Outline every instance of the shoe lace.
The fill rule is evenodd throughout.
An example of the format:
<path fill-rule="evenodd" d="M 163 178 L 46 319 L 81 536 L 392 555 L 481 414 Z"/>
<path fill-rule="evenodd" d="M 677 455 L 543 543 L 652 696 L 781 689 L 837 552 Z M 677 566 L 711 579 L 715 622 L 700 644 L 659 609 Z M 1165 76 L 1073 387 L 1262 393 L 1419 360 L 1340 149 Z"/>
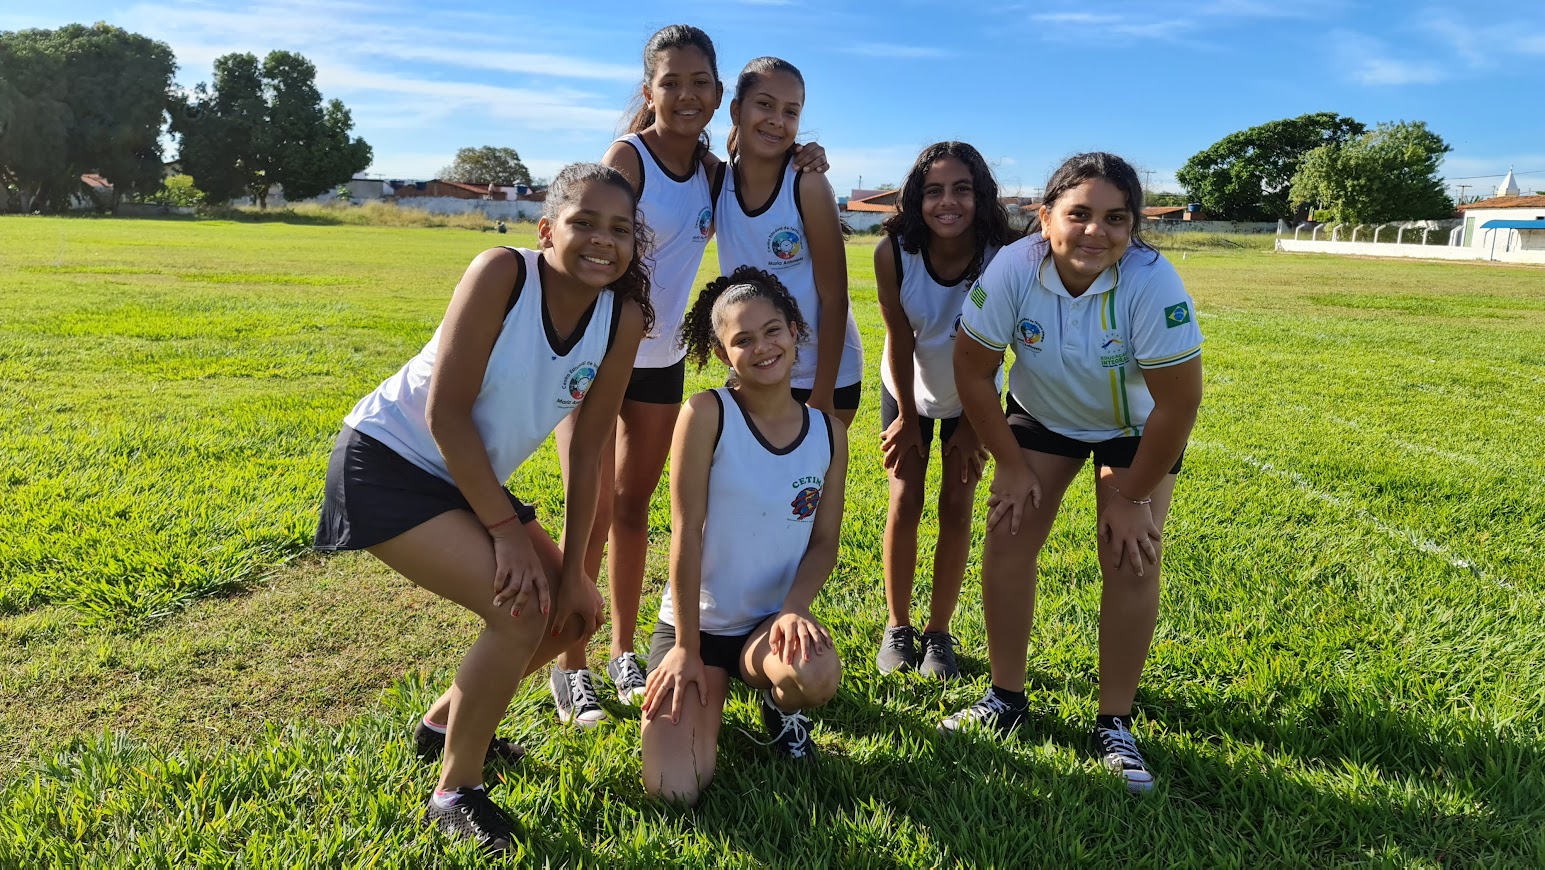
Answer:
<path fill-rule="evenodd" d="M 478 789 L 464 795 L 456 805 L 456 809 L 466 820 L 468 824 L 479 837 L 485 840 L 510 839 L 514 832 L 513 822 L 509 817 L 488 795 L 484 790 Z"/>
<path fill-rule="evenodd" d="M 760 745 L 767 746 L 784 743 L 788 746 L 788 755 L 793 758 L 802 758 L 805 754 L 805 748 L 809 741 L 809 730 L 812 724 L 811 720 L 800 711 L 789 713 L 778 710 L 781 720 L 781 727 L 779 733 L 766 742 L 752 739 Z"/>
<path fill-rule="evenodd" d="M 639 664 L 637 655 L 633 653 L 624 653 L 618 660 L 617 669 L 619 678 L 617 682 L 620 686 L 629 687 L 646 684 L 646 679 L 642 669 Z"/>
<path fill-rule="evenodd" d="M 954 646 L 958 643 L 958 638 L 947 632 L 926 632 L 922 635 L 925 651 L 953 664 L 955 660 Z"/>
<path fill-rule="evenodd" d="M 1125 727 L 1124 723 L 1119 722 L 1113 727 L 1100 729 L 1101 744 L 1103 753 L 1107 755 L 1116 755 L 1126 762 L 1140 766 L 1145 766 L 1144 760 L 1138 749 L 1134 735 Z"/>
<path fill-rule="evenodd" d="M 572 706 L 577 709 L 585 709 L 599 706 L 599 700 L 588 671 L 579 670 L 568 674 Z"/>
<path fill-rule="evenodd" d="M 967 711 L 974 719 L 981 719 L 996 715 L 1002 715 L 1012 712 L 1012 707 L 998 696 L 995 692 L 989 691 L 984 697 Z"/>
<path fill-rule="evenodd" d="M 887 631 L 885 641 L 887 647 L 895 650 L 908 651 L 912 648 L 914 631 L 910 626 L 902 626 Z"/>

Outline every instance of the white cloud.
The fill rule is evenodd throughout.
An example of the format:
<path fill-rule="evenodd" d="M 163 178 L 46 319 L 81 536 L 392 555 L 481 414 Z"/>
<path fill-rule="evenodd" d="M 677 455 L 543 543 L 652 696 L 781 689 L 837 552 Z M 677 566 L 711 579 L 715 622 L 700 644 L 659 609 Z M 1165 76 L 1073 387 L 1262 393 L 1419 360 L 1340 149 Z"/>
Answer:
<path fill-rule="evenodd" d="M 1447 70 L 1437 61 L 1411 61 L 1391 56 L 1388 48 L 1381 40 L 1349 31 L 1336 31 L 1332 34 L 1333 54 L 1338 68 L 1347 70 L 1354 82 L 1369 86 L 1399 86 L 1415 84 L 1432 84 L 1447 78 Z"/>

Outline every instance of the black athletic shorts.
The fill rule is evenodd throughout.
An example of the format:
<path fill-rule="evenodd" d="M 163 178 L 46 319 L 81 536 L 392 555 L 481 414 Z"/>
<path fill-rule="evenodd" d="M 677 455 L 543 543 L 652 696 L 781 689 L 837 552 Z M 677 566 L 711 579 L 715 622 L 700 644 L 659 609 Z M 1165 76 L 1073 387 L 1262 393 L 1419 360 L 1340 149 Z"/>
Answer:
<path fill-rule="evenodd" d="M 651 404 L 680 405 L 684 395 L 685 368 L 686 362 L 684 358 L 673 365 L 660 368 L 634 368 L 624 398 L 628 400 Z"/>
<path fill-rule="evenodd" d="M 856 410 L 859 406 L 862 394 L 862 380 L 849 385 L 835 388 L 833 392 L 833 410 Z M 797 402 L 803 403 L 807 402 L 814 390 L 805 388 L 791 388 L 791 393 Z"/>
<path fill-rule="evenodd" d="M 380 544 L 451 510 L 473 510 L 458 487 L 422 469 L 376 439 L 345 425 L 337 438 L 329 460 L 322 508 L 313 547 L 323 551 L 359 550 Z M 536 521 L 535 510 L 504 489 L 522 524 Z"/>
<path fill-rule="evenodd" d="M 922 445 L 925 454 L 931 447 L 935 420 L 939 422 L 941 446 L 949 443 L 959 425 L 960 416 L 944 418 L 932 418 L 919 414 L 918 419 Z M 881 428 L 882 432 L 888 429 L 900 415 L 899 404 L 895 398 L 882 383 L 881 410 Z"/>
<path fill-rule="evenodd" d="M 757 629 L 737 635 L 719 635 L 700 632 L 700 655 L 705 666 L 718 668 L 728 671 L 731 676 L 745 680 L 741 665 L 744 650 L 751 636 Z M 658 620 L 651 638 L 648 665 L 651 672 L 657 668 L 676 643 L 676 627 Z"/>
<path fill-rule="evenodd" d="M 1049 454 L 1087 460 L 1092 454 L 1097 465 L 1113 468 L 1130 468 L 1141 440 L 1141 436 L 1120 437 L 1100 442 L 1083 442 L 1052 431 L 1026 411 L 1009 395 L 1006 400 L 1005 414 L 1018 443 L 1021 448 Z M 1168 473 L 1177 474 L 1182 470 L 1184 451 Z"/>

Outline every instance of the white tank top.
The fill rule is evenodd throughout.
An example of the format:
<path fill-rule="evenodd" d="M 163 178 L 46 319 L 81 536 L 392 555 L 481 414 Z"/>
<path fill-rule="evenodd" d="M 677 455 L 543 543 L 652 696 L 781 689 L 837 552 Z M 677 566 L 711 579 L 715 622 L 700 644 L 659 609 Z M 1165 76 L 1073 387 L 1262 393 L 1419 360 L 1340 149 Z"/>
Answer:
<path fill-rule="evenodd" d="M 808 545 L 833 453 L 833 436 L 824 413 L 805 408 L 805 426 L 796 441 L 777 451 L 767 443 L 727 387 L 712 391 L 720 405 L 720 430 L 710 469 L 701 565 L 700 630 L 711 634 L 732 635 L 751 631 L 760 622 L 781 609 Z M 676 625 L 671 594 L 664 595 L 658 617 L 665 624 Z"/>
<path fill-rule="evenodd" d="M 496 477 L 503 483 L 548 436 L 560 420 L 578 406 L 594 380 L 615 333 L 619 297 L 604 288 L 566 343 L 557 338 L 543 299 L 538 252 L 511 248 L 521 260 L 511 307 L 506 313 L 501 331 L 492 348 L 480 389 L 471 412 Z M 454 483 L 428 427 L 426 412 L 430 381 L 436 359 L 441 327 L 437 327 L 431 339 L 416 356 L 353 407 L 344 422 L 358 431 L 374 437 L 425 471 Z"/>
<path fill-rule="evenodd" d="M 953 347 L 962 305 L 973 283 L 971 275 L 962 275 L 953 280 L 936 276 L 922 248 L 916 253 L 906 253 L 896 236 L 890 235 L 890 240 L 895 259 L 901 304 L 913 332 L 913 389 L 916 414 L 935 419 L 946 419 L 958 416 L 962 413 L 953 371 Z M 894 397 L 896 391 L 889 365 L 881 363 L 882 382 Z M 976 275 L 980 275 L 998 252 L 998 247 L 990 246 Z M 994 378 L 994 384 L 1002 384 L 1001 366 Z M 890 354 L 890 339 L 887 334 L 886 355 Z"/>
<path fill-rule="evenodd" d="M 779 185 L 769 204 L 750 204 L 743 202 L 734 170 L 726 165 L 724 181 L 716 205 L 716 232 L 721 273 L 727 275 L 739 266 L 748 265 L 773 273 L 791 293 L 810 329 L 810 334 L 801 339 L 790 385 L 796 388 L 812 389 L 816 374 L 820 308 L 813 267 L 805 237 L 799 194 L 799 172 L 792 167 L 792 157 L 787 159 Z M 844 346 L 835 386 L 848 386 L 862 380 L 863 362 L 860 335 L 849 304 Z"/>
<path fill-rule="evenodd" d="M 637 152 L 643 175 L 639 207 L 654 238 L 651 270 L 651 300 L 655 315 L 654 328 L 640 343 L 634 366 L 641 368 L 661 368 L 673 365 L 684 357 L 685 351 L 680 344 L 679 334 L 714 222 L 712 195 L 706 171 L 699 161 L 690 176 L 684 178 L 670 173 L 658 160 L 640 136 L 630 133 L 615 141 L 629 143 Z"/>

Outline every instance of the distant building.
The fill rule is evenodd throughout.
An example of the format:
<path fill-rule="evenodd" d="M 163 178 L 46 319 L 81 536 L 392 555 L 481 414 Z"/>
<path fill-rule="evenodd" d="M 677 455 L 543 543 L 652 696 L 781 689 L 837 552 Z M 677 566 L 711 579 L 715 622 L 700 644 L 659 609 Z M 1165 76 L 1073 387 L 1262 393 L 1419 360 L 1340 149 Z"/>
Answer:
<path fill-rule="evenodd" d="M 506 201 L 507 197 L 505 192 L 496 186 L 488 185 L 477 185 L 438 179 L 422 182 L 408 182 L 395 187 L 395 196 L 399 199 L 415 197 L 448 197 L 460 199 L 472 199 L 496 201 Z"/>
<path fill-rule="evenodd" d="M 852 212 L 875 212 L 891 214 L 898 212 L 899 190 L 875 191 L 868 196 L 861 198 L 850 198 L 846 205 L 846 210 Z"/>
<path fill-rule="evenodd" d="M 1464 218 L 1461 246 L 1483 249 L 1493 253 L 1505 253 L 1513 251 L 1545 251 L 1545 195 L 1523 196 L 1517 194 L 1518 188 L 1511 171 L 1498 190 L 1512 190 L 1516 192 L 1460 205 L 1458 209 Z"/>

